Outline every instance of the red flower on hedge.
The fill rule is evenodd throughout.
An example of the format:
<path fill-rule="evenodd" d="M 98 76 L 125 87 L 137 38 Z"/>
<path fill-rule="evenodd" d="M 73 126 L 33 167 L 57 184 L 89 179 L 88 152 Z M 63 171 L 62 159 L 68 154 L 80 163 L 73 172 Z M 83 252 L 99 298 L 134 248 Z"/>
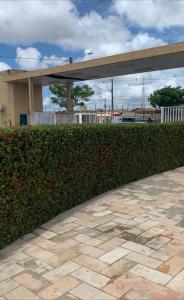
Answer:
<path fill-rule="evenodd" d="M 22 138 L 19 142 L 20 145 L 23 145 L 25 142 Z"/>
<path fill-rule="evenodd" d="M 9 142 L 10 142 L 14 139 L 14 135 L 13 134 L 9 134 L 8 136 L 3 137 L 3 139 Z"/>

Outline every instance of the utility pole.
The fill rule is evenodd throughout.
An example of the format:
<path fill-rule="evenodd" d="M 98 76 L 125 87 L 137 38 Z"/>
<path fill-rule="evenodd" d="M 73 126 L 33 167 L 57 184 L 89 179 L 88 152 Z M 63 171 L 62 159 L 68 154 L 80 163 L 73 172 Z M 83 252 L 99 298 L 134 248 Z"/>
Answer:
<path fill-rule="evenodd" d="M 105 115 L 105 121 L 106 119 L 106 112 L 107 108 L 106 99 L 104 99 L 104 103 Z"/>
<path fill-rule="evenodd" d="M 67 88 L 67 113 L 73 113 L 73 104 L 74 106 L 73 99 L 73 95 L 72 90 L 73 82 L 69 82 L 69 80 L 66 84 Z M 71 57 L 70 56 L 68 60 L 69 64 L 72 64 L 73 62 L 73 58 Z"/>
<path fill-rule="evenodd" d="M 142 97 L 141 108 L 144 109 L 144 105 L 145 93 L 145 78 L 141 78 L 143 79 L 142 84 Z"/>
<path fill-rule="evenodd" d="M 105 113 L 107 108 L 106 103 L 106 99 L 104 99 L 104 105 Z"/>
<path fill-rule="evenodd" d="M 111 82 L 111 108 L 112 114 L 113 116 L 114 106 L 114 82 L 112 77 Z"/>

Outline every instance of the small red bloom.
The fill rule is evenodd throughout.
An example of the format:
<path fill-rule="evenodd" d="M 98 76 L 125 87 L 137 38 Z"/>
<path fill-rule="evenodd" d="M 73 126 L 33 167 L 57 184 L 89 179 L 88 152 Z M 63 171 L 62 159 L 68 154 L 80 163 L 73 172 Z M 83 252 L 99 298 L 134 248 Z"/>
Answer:
<path fill-rule="evenodd" d="M 21 145 L 23 145 L 25 141 L 24 140 L 20 140 L 19 143 Z"/>
<path fill-rule="evenodd" d="M 10 142 L 14 139 L 14 135 L 13 134 L 9 134 L 8 136 L 3 137 L 3 139 Z"/>

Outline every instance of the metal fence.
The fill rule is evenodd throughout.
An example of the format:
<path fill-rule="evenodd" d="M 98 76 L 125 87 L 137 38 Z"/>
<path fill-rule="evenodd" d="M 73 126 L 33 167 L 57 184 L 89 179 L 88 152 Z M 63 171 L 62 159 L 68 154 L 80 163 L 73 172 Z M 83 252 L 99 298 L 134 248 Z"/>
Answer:
<path fill-rule="evenodd" d="M 83 113 L 65 114 L 56 114 L 56 124 L 98 124 L 105 123 L 108 117 L 101 113 L 89 113 L 85 112 L 87 113 Z"/>
<path fill-rule="evenodd" d="M 170 107 L 161 107 L 161 123 L 176 122 L 184 121 L 184 106 L 174 106 Z"/>
<path fill-rule="evenodd" d="M 32 125 L 43 124 L 48 124 L 52 125 L 57 124 L 63 125 L 61 124 L 99 124 L 106 123 L 110 122 L 112 118 L 102 113 L 69 113 L 71 114 L 66 113 L 62 113 L 60 114 L 52 112 L 33 112 L 31 116 L 31 123 Z"/>
<path fill-rule="evenodd" d="M 55 116 L 56 114 L 56 124 L 60 125 L 67 124 L 74 124 L 78 123 L 77 120 L 76 116 L 72 113 L 60 114 L 56 113 Z"/>
<path fill-rule="evenodd" d="M 56 117 L 55 113 L 51 112 L 33 112 L 31 118 L 32 116 L 32 123 L 33 125 L 42 124 L 48 124 L 52 125 L 56 124 Z"/>

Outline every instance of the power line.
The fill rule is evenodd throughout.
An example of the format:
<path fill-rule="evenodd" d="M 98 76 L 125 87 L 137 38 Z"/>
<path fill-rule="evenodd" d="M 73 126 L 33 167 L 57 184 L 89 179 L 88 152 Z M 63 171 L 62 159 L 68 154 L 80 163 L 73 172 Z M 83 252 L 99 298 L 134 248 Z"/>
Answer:
<path fill-rule="evenodd" d="M 130 78 L 122 78 L 116 79 L 116 77 L 114 81 L 116 82 L 121 81 L 127 82 L 130 81 L 144 80 L 142 79 L 144 78 L 145 81 L 158 81 L 169 80 L 181 78 L 179 79 L 183 80 L 183 76 L 181 76 L 173 75 L 173 77 L 161 78 L 147 78 L 142 77 Z M 106 80 L 106 82 L 104 81 L 101 83 L 109 83 L 112 81 L 110 80 Z"/>
<path fill-rule="evenodd" d="M 42 60 L 41 61 L 45 60 L 49 61 L 48 60 L 52 61 L 56 61 L 65 62 L 69 60 L 70 59 L 67 59 L 63 60 L 65 59 L 53 58 L 41 58 L 25 57 L 20 57 L 10 56 L 6 56 L 0 55 L 0 58 L 13 59 L 29 60 L 40 60 L 38 61 Z"/>
<path fill-rule="evenodd" d="M 107 92 L 108 91 L 104 89 L 99 86 L 97 86 L 94 82 L 90 82 L 93 83 L 91 84 L 98 88 L 102 90 L 103 91 Z"/>
<path fill-rule="evenodd" d="M 107 82 L 102 81 L 104 82 L 101 82 L 105 84 L 107 89 L 108 89 L 109 92 L 111 92 L 111 88 L 109 88 L 109 86 L 105 83 Z M 109 84 L 111 81 L 108 81 Z"/>

